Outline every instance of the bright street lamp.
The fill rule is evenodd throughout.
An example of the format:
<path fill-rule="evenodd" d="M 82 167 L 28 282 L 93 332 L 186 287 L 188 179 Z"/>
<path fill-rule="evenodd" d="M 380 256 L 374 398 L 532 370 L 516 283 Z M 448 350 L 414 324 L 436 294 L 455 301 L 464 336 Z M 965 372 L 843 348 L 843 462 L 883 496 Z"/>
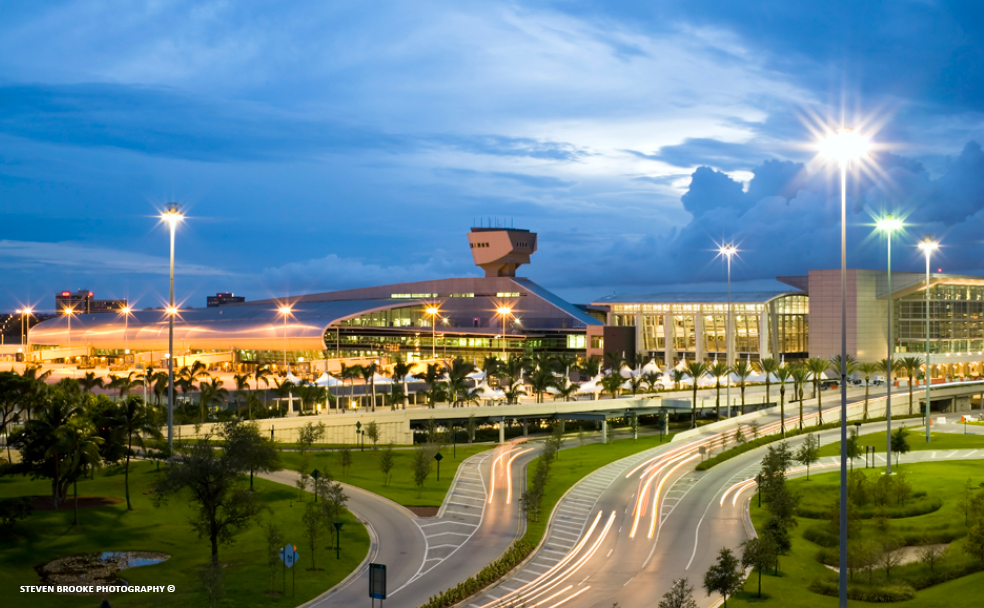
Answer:
<path fill-rule="evenodd" d="M 827 157 L 837 161 L 840 169 L 841 187 L 841 271 L 840 284 L 841 306 L 841 410 L 840 414 L 841 430 L 840 509 L 839 568 L 839 608 L 847 608 L 847 575 L 848 571 L 847 556 L 847 381 L 846 286 L 846 204 L 847 170 L 851 161 L 857 161 L 865 155 L 868 144 L 867 139 L 862 137 L 850 128 L 843 127 L 829 134 L 821 144 L 821 152 Z"/>
<path fill-rule="evenodd" d="M 507 306 L 501 306 L 497 308 L 496 313 L 502 318 L 502 360 L 505 361 L 506 357 L 506 318 L 512 315 L 512 309 Z"/>
<path fill-rule="evenodd" d="M 733 341 L 732 332 L 731 279 L 731 264 L 732 258 L 738 251 L 736 247 L 732 244 L 723 244 L 718 248 L 718 253 L 727 258 L 727 302 L 726 325 L 726 363 L 729 368 L 728 377 L 730 374 L 730 369 L 733 364 L 732 353 L 732 345 Z M 730 385 L 730 378 L 729 376 L 726 386 L 727 414 L 729 419 L 731 416 Z"/>
<path fill-rule="evenodd" d="M 175 236 L 176 226 L 183 217 L 180 203 L 172 202 L 165 205 L 165 211 L 161 217 L 168 224 L 170 231 L 170 281 L 168 314 L 169 326 L 168 373 L 168 442 L 169 452 L 173 452 L 173 420 L 174 398 L 174 371 L 173 366 L 174 354 L 173 350 L 174 334 L 174 318 L 177 312 L 174 300 L 174 268 Z"/>
<path fill-rule="evenodd" d="M 425 311 L 427 315 L 431 316 L 432 320 L 432 359 L 436 359 L 436 320 L 440 311 L 437 306 L 428 306 Z"/>
<path fill-rule="evenodd" d="M 128 320 L 132 310 L 130 306 L 124 306 L 120 312 L 124 316 L 125 322 L 125 328 L 124 333 L 125 345 L 124 360 L 129 366 L 128 359 L 129 352 L 128 343 Z"/>
<path fill-rule="evenodd" d="M 21 314 L 22 334 L 22 342 L 24 346 L 25 363 L 29 358 L 30 349 L 29 346 L 30 318 L 33 312 L 33 308 L 27 307 L 17 311 Z"/>
<path fill-rule="evenodd" d="M 75 314 L 74 308 L 70 307 L 65 307 L 63 310 L 63 314 L 66 315 L 68 323 L 68 350 L 71 351 L 71 337 L 72 339 L 71 330 L 71 319 L 73 314 Z"/>
<path fill-rule="evenodd" d="M 287 351 L 288 347 L 287 334 L 287 322 L 288 318 L 291 313 L 291 308 L 288 306 L 281 306 L 278 312 L 283 315 L 284 319 L 284 364 L 285 370 L 287 367 Z"/>
<path fill-rule="evenodd" d="M 892 377 L 894 358 L 894 345 L 892 335 L 892 321 L 893 311 L 891 273 L 891 245 L 893 232 L 903 228 L 903 221 L 890 215 L 876 221 L 876 228 L 886 233 L 887 241 L 887 279 L 888 307 L 887 337 L 886 382 L 887 387 L 886 410 L 887 433 L 886 438 L 886 454 L 891 454 L 891 390 L 893 383 Z M 886 474 L 891 475 L 891 460 L 889 457 L 886 461 Z"/>
<path fill-rule="evenodd" d="M 926 380 L 925 435 L 926 443 L 930 443 L 930 409 L 931 401 L 930 397 L 931 387 L 930 344 L 930 261 L 931 253 L 939 248 L 939 243 L 935 241 L 932 235 L 925 235 L 918 246 L 924 253 L 926 258 L 926 288 L 925 297 L 926 319 L 926 338 L 925 342 L 926 368 L 925 378 Z"/>

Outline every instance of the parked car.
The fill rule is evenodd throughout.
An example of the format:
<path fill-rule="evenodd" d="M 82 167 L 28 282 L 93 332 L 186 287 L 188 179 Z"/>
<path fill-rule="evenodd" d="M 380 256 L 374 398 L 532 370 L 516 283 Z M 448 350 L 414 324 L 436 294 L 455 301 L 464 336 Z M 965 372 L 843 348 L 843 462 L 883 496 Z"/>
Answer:
<path fill-rule="evenodd" d="M 820 384 L 820 390 L 826 390 L 835 389 L 839 388 L 839 381 L 835 380 L 823 380 Z"/>

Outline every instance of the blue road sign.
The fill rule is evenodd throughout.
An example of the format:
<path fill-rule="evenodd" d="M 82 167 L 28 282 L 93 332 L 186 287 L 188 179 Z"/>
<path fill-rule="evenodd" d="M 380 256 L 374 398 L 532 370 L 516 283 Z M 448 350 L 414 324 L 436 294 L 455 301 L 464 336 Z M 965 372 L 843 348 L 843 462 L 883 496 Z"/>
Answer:
<path fill-rule="evenodd" d="M 294 545 L 288 545 L 280 550 L 280 557 L 287 568 L 291 568 L 295 564 L 299 557 L 299 555 Z"/>

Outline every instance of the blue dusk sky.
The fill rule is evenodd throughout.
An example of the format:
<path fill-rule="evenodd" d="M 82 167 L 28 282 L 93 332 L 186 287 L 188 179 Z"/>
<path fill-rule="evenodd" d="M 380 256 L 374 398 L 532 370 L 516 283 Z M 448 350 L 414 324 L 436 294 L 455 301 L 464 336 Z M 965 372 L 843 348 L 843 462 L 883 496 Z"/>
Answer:
<path fill-rule="evenodd" d="M 0 312 L 28 303 L 51 310 L 56 290 L 88 288 L 101 297 L 129 297 L 138 307 L 159 306 L 166 295 L 168 238 L 156 215 L 167 200 L 183 203 L 189 215 L 177 238 L 178 299 L 201 308 L 207 294 L 229 290 L 252 299 L 424 279 L 477 275 L 464 234 L 478 218 L 493 218 L 539 232 L 539 251 L 522 274 L 578 303 L 616 292 L 702 288 L 725 277 L 714 243 L 733 239 L 742 251 L 733 268 L 734 289 L 779 287 L 774 277 L 839 266 L 839 192 L 836 170 L 816 154 L 815 137 L 825 128 L 848 124 L 871 136 L 872 151 L 851 178 L 848 205 L 850 266 L 884 268 L 884 240 L 873 234 L 872 218 L 887 211 L 906 216 L 910 229 L 894 245 L 896 270 L 922 270 L 914 243 L 926 232 L 943 240 L 935 265 L 948 272 L 981 273 L 984 268 L 984 13 L 981 2 L 817 0 L 596 2 L 453 1 L 280 3 L 88 0 L 75 2 L 0 2 Z"/>

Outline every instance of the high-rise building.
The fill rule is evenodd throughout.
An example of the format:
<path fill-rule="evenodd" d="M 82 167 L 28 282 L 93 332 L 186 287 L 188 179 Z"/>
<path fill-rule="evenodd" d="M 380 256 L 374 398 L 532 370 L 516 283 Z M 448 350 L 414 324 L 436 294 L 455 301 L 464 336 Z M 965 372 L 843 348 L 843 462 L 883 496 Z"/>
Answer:
<path fill-rule="evenodd" d="M 217 307 L 229 304 L 245 303 L 245 297 L 239 296 L 234 296 L 234 294 L 230 292 L 220 292 L 213 296 L 207 296 L 207 307 Z"/>
<path fill-rule="evenodd" d="M 127 306 L 127 300 L 94 300 L 94 292 L 85 289 L 81 289 L 74 293 L 67 291 L 58 292 L 55 296 L 55 311 L 60 314 L 69 308 L 78 314 L 84 314 L 118 312 Z"/>

